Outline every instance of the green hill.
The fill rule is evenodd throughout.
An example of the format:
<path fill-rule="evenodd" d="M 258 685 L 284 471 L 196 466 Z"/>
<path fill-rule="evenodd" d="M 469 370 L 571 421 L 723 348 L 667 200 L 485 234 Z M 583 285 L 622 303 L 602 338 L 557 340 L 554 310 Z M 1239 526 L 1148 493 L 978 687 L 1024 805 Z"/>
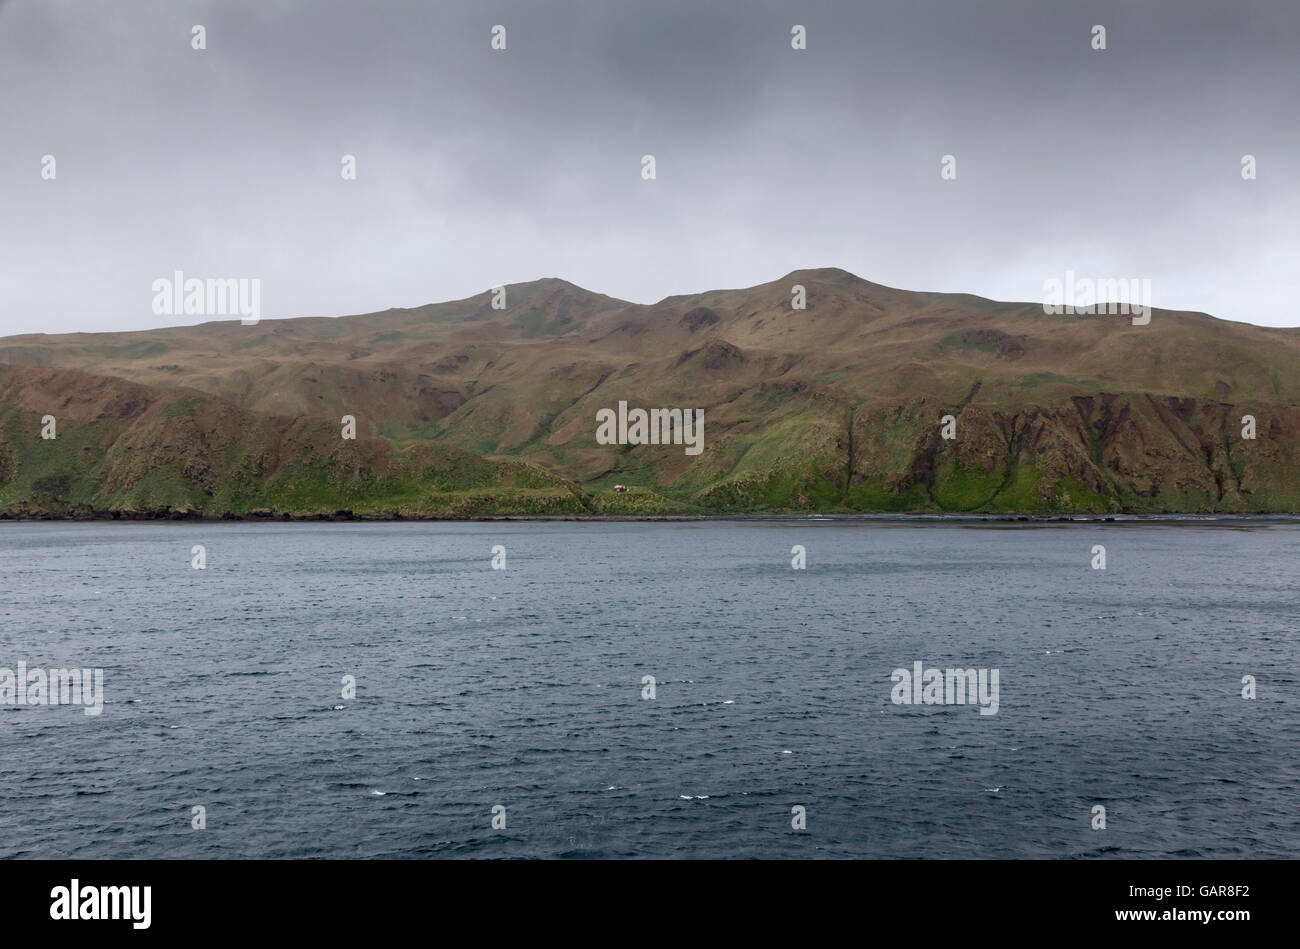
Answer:
<path fill-rule="evenodd" d="M 0 514 L 11 516 L 100 512 L 179 512 L 265 516 L 549 514 L 639 514 L 815 511 L 1152 512 L 1300 512 L 1300 330 L 1263 328 L 1158 308 L 1144 327 L 1122 315 L 1048 316 L 1040 305 L 890 289 L 837 270 L 809 270 L 757 287 L 672 297 L 651 305 L 629 304 L 552 279 L 507 287 L 505 310 L 493 310 L 490 293 L 466 300 L 351 317 L 222 322 L 133 333 L 30 335 L 0 339 Z M 704 409 L 704 451 L 689 457 L 680 445 L 599 445 L 595 414 L 622 401 L 634 407 Z M 357 441 L 339 438 L 343 415 L 357 418 Z M 41 417 L 56 416 L 58 439 L 40 439 Z M 791 288 L 806 288 L 807 309 L 791 309 Z M 941 438 L 940 419 L 956 418 L 956 438 Z M 1255 417 L 1257 438 L 1242 438 L 1242 416 Z"/>

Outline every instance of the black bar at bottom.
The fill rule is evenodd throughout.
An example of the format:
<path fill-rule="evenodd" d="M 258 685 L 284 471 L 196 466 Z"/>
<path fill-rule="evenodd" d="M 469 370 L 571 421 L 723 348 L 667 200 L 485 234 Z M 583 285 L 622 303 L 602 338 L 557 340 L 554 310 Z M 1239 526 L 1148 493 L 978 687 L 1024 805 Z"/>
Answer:
<path fill-rule="evenodd" d="M 28 931 L 103 933 L 135 938 L 236 935 L 399 935 L 423 924 L 465 923 L 471 936 L 517 929 L 538 936 L 646 935 L 655 941 L 689 935 L 676 927 L 694 919 L 734 932 L 816 928 L 843 923 L 859 932 L 943 942 L 991 935 L 1129 931 L 1146 936 L 1168 932 L 1182 938 L 1194 930 L 1226 939 L 1287 928 L 1292 914 L 1283 908 L 1297 864 L 1283 861 L 778 861 L 435 861 L 11 861 L 0 864 L 0 899 L 7 938 Z"/>

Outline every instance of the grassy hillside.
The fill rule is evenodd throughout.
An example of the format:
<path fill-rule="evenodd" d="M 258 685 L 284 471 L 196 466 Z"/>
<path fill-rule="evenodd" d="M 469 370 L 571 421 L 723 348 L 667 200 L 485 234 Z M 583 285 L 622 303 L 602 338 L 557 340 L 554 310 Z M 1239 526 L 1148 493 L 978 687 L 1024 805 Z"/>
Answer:
<path fill-rule="evenodd" d="M 575 485 L 530 464 L 510 461 L 490 461 L 450 446 L 421 444 L 398 445 L 381 438 L 342 439 L 339 426 L 318 420 L 253 415 L 219 399 L 196 392 L 158 390 L 66 369 L 33 370 L 8 367 L 0 370 L 0 516 L 253 516 L 276 517 L 349 516 L 457 517 L 490 514 L 578 514 L 587 510 Z M 56 438 L 42 438 L 42 417 L 54 415 Z"/>
<path fill-rule="evenodd" d="M 625 303 L 552 279 L 508 287 L 505 310 L 492 310 L 490 295 L 412 309 L 333 319 L 233 321 L 134 333 L 30 335 L 0 341 L 0 514 L 155 511 L 314 516 L 345 510 L 370 515 L 435 516 L 505 513 L 673 513 L 819 511 L 1153 512 L 1300 511 L 1300 331 L 1224 322 L 1202 314 L 1158 310 L 1144 327 L 1120 315 L 1052 316 L 1036 304 L 999 303 L 968 295 L 915 293 L 879 286 L 839 270 L 812 270 L 753 288 L 671 297 L 649 307 Z M 622 400 L 635 407 L 705 409 L 705 450 L 688 457 L 681 446 L 596 444 L 595 413 Z M 39 438 L 43 414 L 58 418 L 58 440 Z M 357 418 L 357 441 L 339 438 L 339 418 Z M 791 288 L 798 283 L 807 292 L 807 310 L 791 309 Z M 940 419 L 956 418 L 956 439 L 941 438 Z M 1242 438 L 1242 415 L 1255 417 L 1257 438 Z"/>

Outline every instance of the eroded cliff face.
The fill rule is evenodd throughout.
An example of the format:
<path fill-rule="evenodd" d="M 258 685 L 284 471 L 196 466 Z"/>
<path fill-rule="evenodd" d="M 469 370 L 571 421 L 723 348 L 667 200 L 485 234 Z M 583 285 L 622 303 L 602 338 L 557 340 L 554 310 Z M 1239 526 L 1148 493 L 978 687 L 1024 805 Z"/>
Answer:
<path fill-rule="evenodd" d="M 972 404 L 955 411 L 956 437 L 948 441 L 940 436 L 939 406 L 917 406 L 898 414 L 897 424 L 919 430 L 909 466 L 904 471 L 873 442 L 865 430 L 857 438 L 866 448 L 855 473 L 855 483 L 884 489 L 913 505 L 950 510 L 1014 512 L 1286 512 L 1300 510 L 1300 441 L 1300 408 L 1250 405 L 1250 413 L 1233 404 L 1196 399 L 1103 393 L 1095 396 L 1075 396 L 1068 405 L 1003 411 Z M 1254 416 L 1254 439 L 1249 434 L 1247 415 Z"/>
<path fill-rule="evenodd" d="M 732 510 L 767 508 L 812 511 L 932 511 L 1049 514 L 1088 513 L 1279 513 L 1300 511 L 1299 408 L 1286 406 L 1240 406 L 1209 400 L 1100 392 L 1051 407 L 1032 405 L 1010 410 L 978 404 L 952 405 L 929 399 L 857 408 L 852 417 L 824 415 L 807 429 L 816 433 L 801 456 L 782 459 L 768 470 L 723 474 L 695 496 L 702 505 Z M 1244 415 L 1253 415 L 1255 438 L 1244 437 Z"/>
<path fill-rule="evenodd" d="M 451 446 L 425 442 L 396 443 L 376 435 L 343 441 L 334 425 L 315 419 L 262 416 L 199 393 L 169 392 L 67 370 L 9 368 L 0 374 L 0 513 L 23 516 L 128 512 L 202 515 L 332 515 L 342 511 L 405 517 L 495 513 L 614 514 L 812 511 L 931 511 L 1009 513 L 1293 512 L 1300 510 L 1300 407 L 1242 406 L 1214 400 L 1112 393 L 1074 396 L 1061 405 L 1006 408 L 980 403 L 977 389 L 953 403 L 928 398 L 852 405 L 800 386 L 779 394 L 789 415 L 770 426 L 752 419 L 743 425 L 719 411 L 711 437 L 714 455 L 696 460 L 663 446 L 623 446 L 608 476 L 642 473 L 644 483 L 624 497 L 559 476 L 542 465 L 482 457 Z M 39 437 L 44 407 L 57 416 L 58 439 Z"/>

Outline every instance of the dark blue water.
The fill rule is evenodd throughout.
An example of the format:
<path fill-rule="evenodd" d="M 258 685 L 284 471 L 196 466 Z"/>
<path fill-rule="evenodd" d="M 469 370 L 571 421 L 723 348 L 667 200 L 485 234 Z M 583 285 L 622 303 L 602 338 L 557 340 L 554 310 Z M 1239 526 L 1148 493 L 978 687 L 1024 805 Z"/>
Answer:
<path fill-rule="evenodd" d="M 1033 525 L 794 522 L 769 523 L 181 524 L 0 524 L 0 667 L 102 667 L 106 701 L 99 717 L 68 706 L 0 705 L 0 857 L 1288 857 L 1299 851 L 1300 703 L 1297 699 L 1300 527 L 1265 523 Z M 999 670 L 999 712 L 982 716 L 974 705 L 894 705 L 890 672 L 915 663 Z M 1093 544 L 1107 546 L 1107 570 L 1091 570 Z M 807 546 L 807 570 L 790 568 L 793 544 Z M 191 569 L 192 545 L 206 545 L 207 569 Z M 495 544 L 506 546 L 507 569 L 490 569 Z M 191 828 L 192 806 L 206 807 L 207 829 Z M 1257 699 L 1241 698 L 1245 674 L 1257 677 Z M 793 806 L 806 808 L 806 831 L 791 828 Z M 1092 808 L 1106 807 L 1107 828 L 1092 830 Z M 506 807 L 506 829 L 491 827 L 493 806 Z M 655 699 L 641 698 L 644 675 L 657 678 Z M 356 698 L 341 697 L 345 675 L 357 678 Z"/>

